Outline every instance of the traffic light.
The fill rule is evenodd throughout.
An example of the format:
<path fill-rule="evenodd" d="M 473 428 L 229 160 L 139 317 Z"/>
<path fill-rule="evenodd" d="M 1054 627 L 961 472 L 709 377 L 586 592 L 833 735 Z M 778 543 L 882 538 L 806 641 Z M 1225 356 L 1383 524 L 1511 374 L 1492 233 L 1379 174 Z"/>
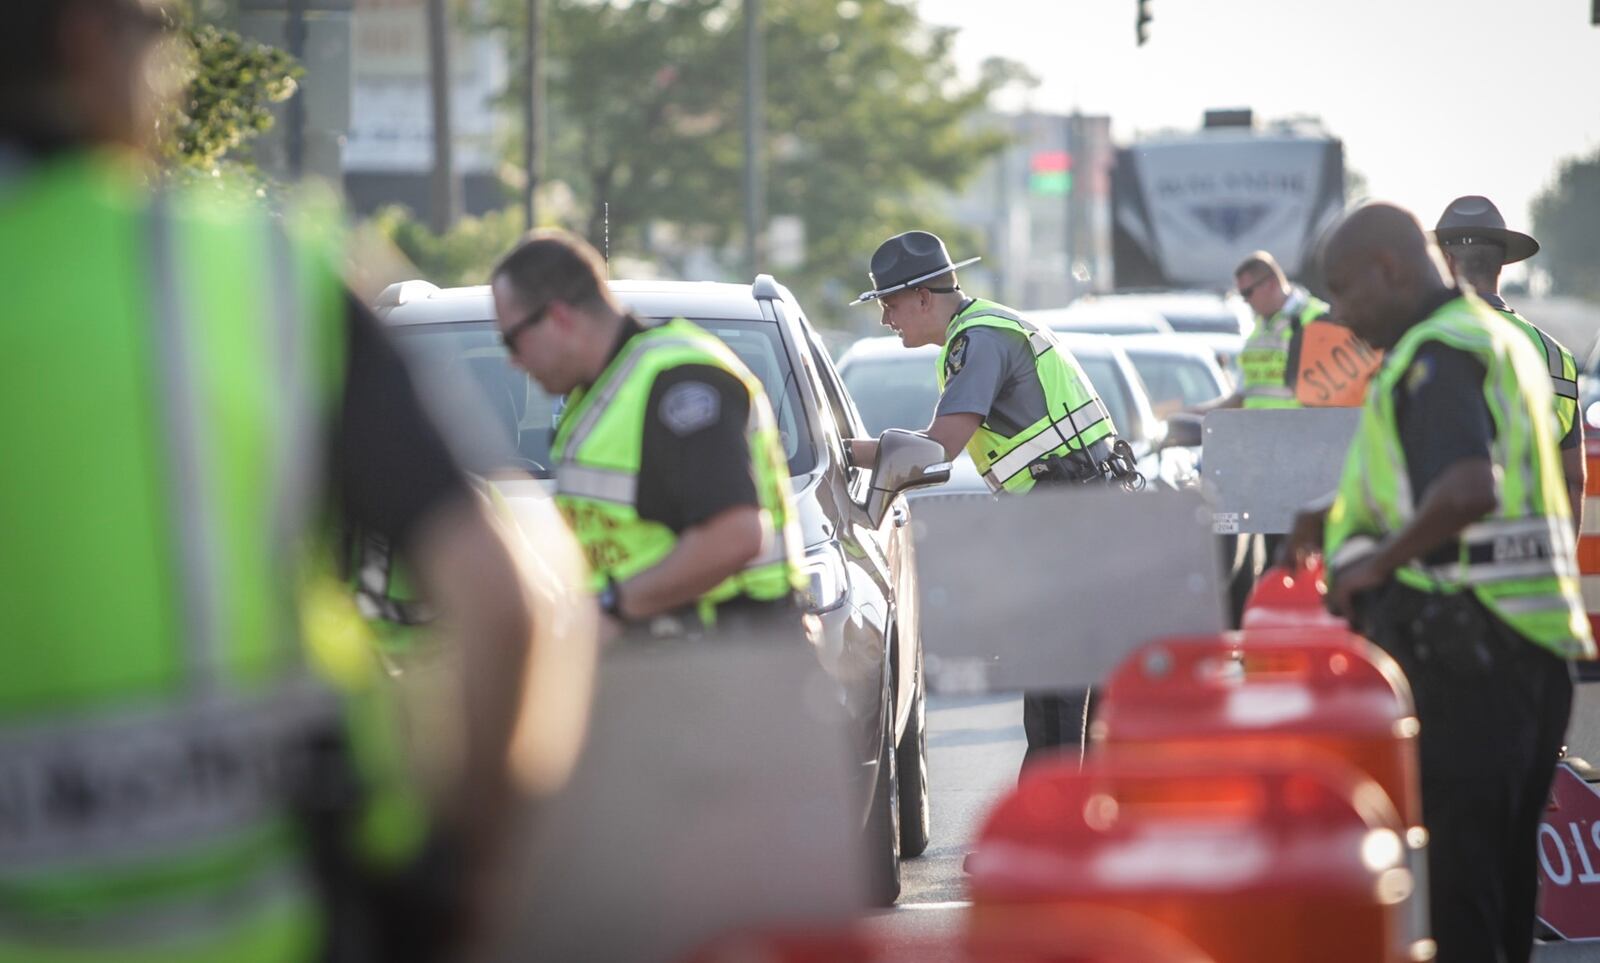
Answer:
<path fill-rule="evenodd" d="M 1073 181 L 1071 153 L 1065 151 L 1038 151 L 1031 156 L 1029 184 L 1030 192 L 1037 195 L 1050 196 L 1062 196 L 1071 193 Z"/>
<path fill-rule="evenodd" d="M 1149 40 L 1149 25 L 1152 19 L 1149 9 L 1150 0 L 1137 0 L 1136 37 L 1138 46 L 1142 46 Z M 1600 0 L 1595 1 L 1600 4 Z"/>

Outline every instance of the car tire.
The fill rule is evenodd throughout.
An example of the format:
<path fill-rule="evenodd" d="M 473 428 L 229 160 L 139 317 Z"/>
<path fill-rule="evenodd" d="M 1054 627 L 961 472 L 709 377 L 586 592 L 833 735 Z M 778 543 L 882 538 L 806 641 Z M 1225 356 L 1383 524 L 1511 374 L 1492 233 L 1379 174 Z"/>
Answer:
<path fill-rule="evenodd" d="M 883 733 L 873 798 L 865 833 L 869 862 L 870 897 L 874 906 L 891 907 L 900 894 L 900 807 L 896 772 L 897 756 L 894 734 L 893 687 L 886 684 Z"/>
<path fill-rule="evenodd" d="M 906 729 L 897 749 L 896 773 L 898 785 L 900 846 L 900 858 L 913 858 L 923 854 L 929 845 L 931 828 L 931 812 L 928 779 L 926 708 L 926 685 L 922 669 L 922 653 L 919 645 L 917 655 L 917 665 L 913 680 L 915 692 Z"/>

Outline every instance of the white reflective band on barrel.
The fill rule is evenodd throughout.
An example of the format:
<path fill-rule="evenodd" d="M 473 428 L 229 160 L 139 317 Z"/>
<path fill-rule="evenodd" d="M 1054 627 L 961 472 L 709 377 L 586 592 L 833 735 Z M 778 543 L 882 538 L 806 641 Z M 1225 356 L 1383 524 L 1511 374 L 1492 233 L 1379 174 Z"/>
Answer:
<path fill-rule="evenodd" d="M 0 732 L 0 865 L 9 871 L 44 865 L 54 872 L 147 858 L 170 857 L 175 850 L 234 836 L 265 819 L 279 818 L 293 803 L 292 792 L 303 784 L 313 736 L 340 726 L 338 703 L 329 688 L 303 676 L 260 695 L 211 698 L 203 701 L 13 727 Z"/>
<path fill-rule="evenodd" d="M 1041 427 L 1035 435 L 996 461 L 984 476 L 992 488 L 997 488 L 1038 459 L 1060 447 L 1068 440 L 1085 433 L 1108 418 L 1097 396 L 1074 410 L 1071 414 Z M 1080 419 L 1091 414 L 1094 420 L 1085 422 Z"/>
<path fill-rule="evenodd" d="M 634 504 L 637 492 L 638 478 L 634 473 L 585 466 L 572 462 L 563 462 L 556 469 L 557 492 L 562 495 L 616 503 L 630 506 Z"/>
<path fill-rule="evenodd" d="M 1592 613 L 1600 613 L 1600 575 L 1585 575 L 1580 576 L 1580 584 L 1585 610 Z"/>
<path fill-rule="evenodd" d="M 154 193 L 147 225 L 156 367 L 160 392 L 160 415 L 168 454 L 168 513 L 175 536 L 177 561 L 171 578 L 179 596 L 189 686 L 200 692 L 213 687 L 219 682 L 222 589 L 227 581 L 221 567 L 211 462 L 218 449 L 203 423 L 213 410 L 199 392 L 192 358 L 194 323 L 182 279 L 167 192 L 159 190 Z"/>
<path fill-rule="evenodd" d="M 1583 505 L 1583 516 L 1580 534 L 1586 536 L 1600 535 L 1600 498 L 1590 496 L 1585 499 Z"/>

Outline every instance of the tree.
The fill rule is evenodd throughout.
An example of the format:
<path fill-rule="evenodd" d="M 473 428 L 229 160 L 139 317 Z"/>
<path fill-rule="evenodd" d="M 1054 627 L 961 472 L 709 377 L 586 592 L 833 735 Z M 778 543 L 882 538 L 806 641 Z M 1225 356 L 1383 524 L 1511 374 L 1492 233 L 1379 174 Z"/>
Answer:
<path fill-rule="evenodd" d="M 867 258 L 883 236 L 911 227 L 950 228 L 926 212 L 929 196 L 957 186 L 1005 143 L 1001 134 L 976 131 L 971 121 L 995 88 L 1015 75 L 1005 64 L 988 65 L 971 81 L 961 80 L 952 55 L 954 31 L 924 25 L 911 4 L 882 0 L 767 0 L 766 37 L 768 146 L 767 211 L 800 219 L 805 237 L 805 262 L 784 280 L 810 293 L 860 290 Z M 567 183 L 584 213 L 573 226 L 598 243 L 605 232 L 602 207 L 609 202 L 611 249 L 667 259 L 694 248 L 728 251 L 740 234 L 742 41 L 739 0 L 637 0 L 629 4 L 580 0 L 546 0 L 548 125 L 545 177 Z M 488 26 L 504 28 L 516 62 L 522 59 L 524 0 L 495 0 Z M 518 70 L 507 97 L 520 98 L 526 71 Z"/>
<path fill-rule="evenodd" d="M 250 40 L 198 17 L 191 8 L 180 8 L 176 11 L 179 52 L 187 76 L 180 95 L 159 118 L 158 155 L 167 168 L 195 176 L 217 177 L 226 171 L 254 174 L 245 149 L 249 141 L 274 125 L 270 107 L 294 95 L 302 71 L 292 56 L 282 50 Z"/>
<path fill-rule="evenodd" d="M 1541 243 L 1540 264 L 1550 277 L 1553 293 L 1579 296 L 1600 302 L 1600 148 L 1588 155 L 1563 160 L 1553 182 L 1534 199 L 1532 210 L 1534 231 Z"/>

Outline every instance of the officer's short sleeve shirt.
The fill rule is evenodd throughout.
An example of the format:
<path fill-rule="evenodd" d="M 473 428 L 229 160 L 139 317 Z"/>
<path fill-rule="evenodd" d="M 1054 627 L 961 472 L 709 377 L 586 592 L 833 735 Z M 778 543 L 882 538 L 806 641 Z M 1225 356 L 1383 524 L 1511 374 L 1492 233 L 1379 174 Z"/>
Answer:
<path fill-rule="evenodd" d="M 706 522 L 726 509 L 743 506 L 760 507 L 745 430 L 749 413 L 749 393 L 736 376 L 710 365 L 683 365 L 659 374 L 651 390 L 643 428 L 639 482 L 636 508 L 641 517 L 663 524 L 676 533 Z"/>
<path fill-rule="evenodd" d="M 1045 397 L 1027 338 L 1020 332 L 988 326 L 976 326 L 962 331 L 950 341 L 945 361 L 946 384 L 935 411 L 936 416 L 967 413 L 980 415 L 989 426 L 1009 436 L 1036 422 L 1047 413 Z"/>

